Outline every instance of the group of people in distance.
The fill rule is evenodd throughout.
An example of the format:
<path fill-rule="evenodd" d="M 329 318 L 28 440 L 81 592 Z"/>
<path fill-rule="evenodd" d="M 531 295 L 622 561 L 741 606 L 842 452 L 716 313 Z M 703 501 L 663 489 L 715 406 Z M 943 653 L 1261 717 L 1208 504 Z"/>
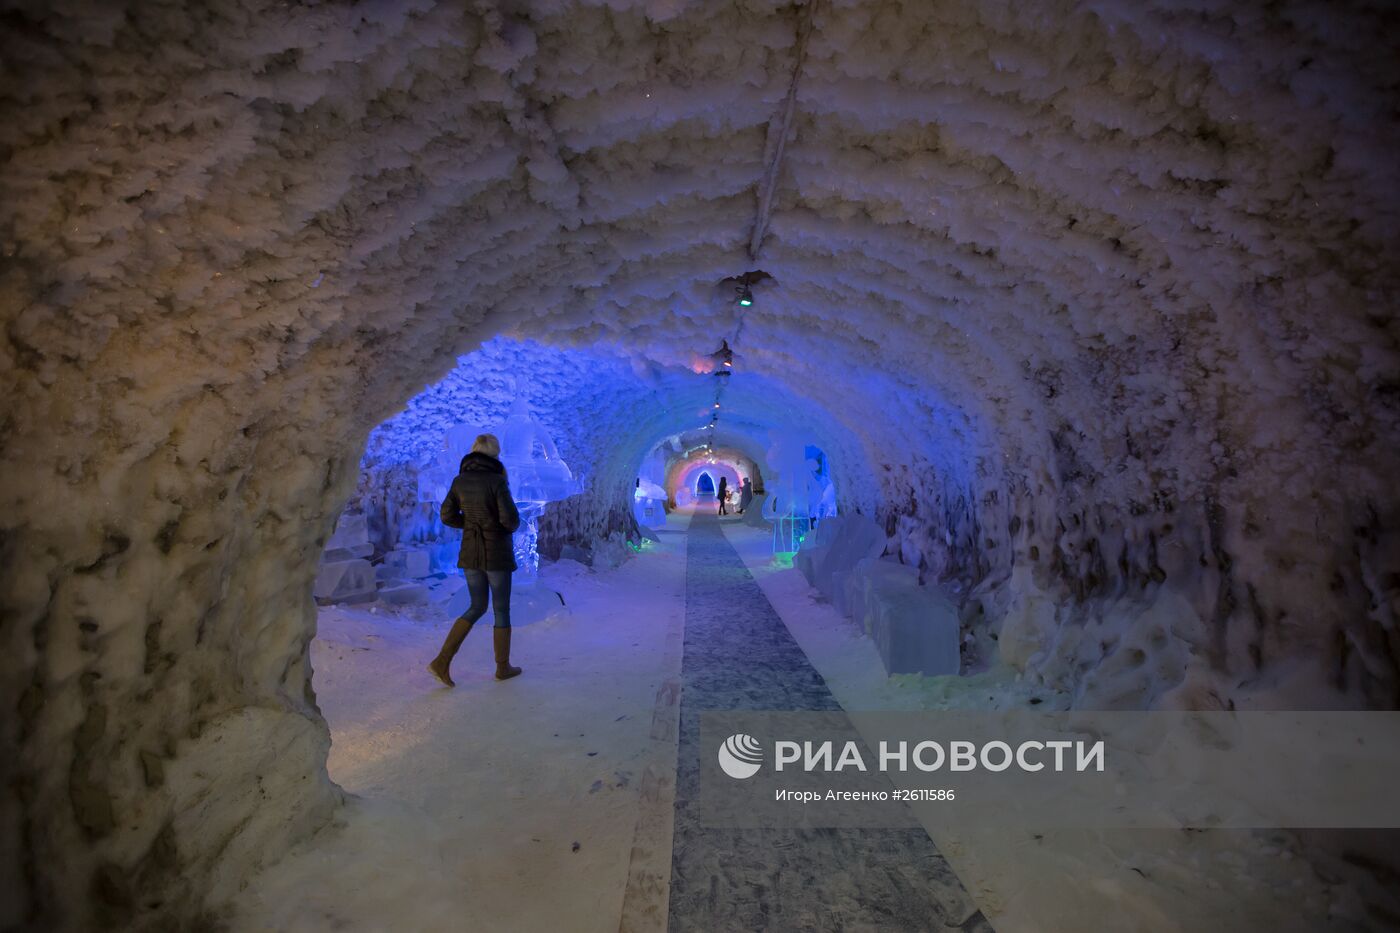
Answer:
<path fill-rule="evenodd" d="M 724 515 L 729 514 L 727 506 L 730 499 L 733 494 L 729 487 L 727 477 L 721 475 L 716 493 L 718 502 L 718 515 Z M 742 481 L 741 488 L 738 494 L 738 503 L 736 514 L 742 515 L 752 502 L 753 496 L 752 481 L 746 477 Z"/>

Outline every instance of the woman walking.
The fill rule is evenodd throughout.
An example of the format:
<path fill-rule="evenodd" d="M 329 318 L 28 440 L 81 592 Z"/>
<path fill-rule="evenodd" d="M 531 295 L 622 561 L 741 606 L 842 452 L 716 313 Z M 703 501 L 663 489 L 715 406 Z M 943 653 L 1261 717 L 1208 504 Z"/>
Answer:
<path fill-rule="evenodd" d="M 448 687 L 455 685 L 449 674 L 450 663 L 477 620 L 485 614 L 489 600 L 494 611 L 493 637 L 497 680 L 505 680 L 519 675 L 523 669 L 510 666 L 510 609 L 511 575 L 515 568 L 512 535 L 521 522 L 510 492 L 505 469 L 499 459 L 500 445 L 495 435 L 483 434 L 477 437 L 469 454 L 464 457 L 439 512 L 443 524 L 463 531 L 458 564 L 464 571 L 471 600 L 470 608 L 454 622 L 438 656 L 428 665 L 428 670 Z"/>
<path fill-rule="evenodd" d="M 721 476 L 719 482 L 717 493 L 718 503 L 718 514 L 723 515 L 727 514 L 726 505 L 728 494 L 728 485 L 726 476 Z"/>

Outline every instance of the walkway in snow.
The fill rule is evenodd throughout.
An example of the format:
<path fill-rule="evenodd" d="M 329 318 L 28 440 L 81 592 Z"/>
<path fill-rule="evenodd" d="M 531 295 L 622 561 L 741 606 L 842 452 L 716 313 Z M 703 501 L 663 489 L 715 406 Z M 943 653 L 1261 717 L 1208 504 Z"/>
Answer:
<path fill-rule="evenodd" d="M 236 933 L 274 931 L 368 933 L 390 930 L 429 933 L 617 932 L 631 872 L 660 879 L 628 907 L 649 932 L 663 929 L 670 854 L 669 785 L 675 762 L 674 732 L 659 742 L 653 735 L 653 707 L 678 675 L 685 572 L 685 516 L 676 516 L 654 545 L 616 570 L 596 573 L 568 560 L 546 566 L 541 582 L 565 595 L 568 607 L 516 628 L 512 658 L 526 673 L 509 681 L 495 682 L 489 616 L 469 636 L 452 668 L 456 689 L 442 688 L 424 669 L 453 621 L 432 607 L 338 606 L 322 608 L 313 654 L 317 698 L 331 728 L 330 776 L 353 796 L 331 825 L 254 879 L 233 905 L 228 926 Z M 638 815 L 648 804 L 648 775 L 660 773 L 665 820 L 639 828 Z"/>
<path fill-rule="evenodd" d="M 669 922 L 670 930 L 726 930 L 957 929 L 986 931 L 992 929 L 924 830 L 745 830 L 705 828 L 696 817 L 700 756 L 715 752 L 699 746 L 700 711 L 740 709 L 838 711 L 842 709 L 724 535 L 714 514 L 698 513 L 691 523 L 688 541 L 684 647 Z"/>
<path fill-rule="evenodd" d="M 701 709 L 870 709 L 1029 708 L 1031 686 L 999 674 L 933 679 L 887 678 L 870 640 L 811 591 L 795 571 L 773 566 L 766 533 L 706 514 L 671 516 L 658 541 L 617 570 L 595 573 L 569 561 L 546 566 L 545 584 L 566 594 L 569 606 L 516 631 L 515 656 L 527 675 L 502 683 L 493 680 L 489 631 L 472 632 L 454 669 L 457 689 L 440 688 L 423 669 L 451 623 L 438 612 L 382 606 L 325 607 L 312 651 L 317 696 L 331 727 L 330 775 L 353 796 L 331 826 L 250 882 L 222 919 L 234 931 L 568 931 L 572 933 L 652 933 L 672 931 L 990 928 L 964 891 L 968 885 L 999 931 L 1094 928 L 1111 915 L 1122 929 L 1345 929 L 1347 915 L 1289 838 L 1280 833 L 1024 833 L 988 831 L 955 838 L 912 831 L 714 831 L 699 826 L 692 814 L 699 755 L 696 732 Z"/>

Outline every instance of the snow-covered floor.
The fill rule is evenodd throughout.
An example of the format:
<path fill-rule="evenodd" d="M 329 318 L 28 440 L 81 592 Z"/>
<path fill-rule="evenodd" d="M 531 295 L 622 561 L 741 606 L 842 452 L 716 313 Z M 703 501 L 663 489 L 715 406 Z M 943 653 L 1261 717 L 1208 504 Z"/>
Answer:
<path fill-rule="evenodd" d="M 997 930 L 1003 933 L 1072 930 L 1318 931 L 1359 929 L 1345 919 L 1356 892 L 1338 879 L 1326 882 L 1301 854 L 1297 841 L 1287 833 L 1235 831 L 1051 831 L 1019 835 L 1002 831 L 955 837 L 935 824 L 926 829 Z M 799 571 L 772 561 L 770 533 L 738 522 L 723 522 L 724 530 L 773 606 L 845 710 L 868 710 L 1064 708 L 1066 699 L 1026 683 L 1005 667 L 968 677 L 886 676 L 874 643 L 808 585 Z"/>
<path fill-rule="evenodd" d="M 687 515 L 677 515 L 660 539 L 617 570 L 596 573 L 570 561 L 546 566 L 541 583 L 564 594 L 567 606 L 516 624 L 514 658 L 526 674 L 503 684 L 493 681 L 489 621 L 471 634 L 453 667 L 456 689 L 440 688 L 424 670 L 451 621 L 425 608 L 335 607 L 323 609 L 313 655 L 317 696 L 332 729 L 330 776 L 354 796 L 334 824 L 257 878 L 232 906 L 233 930 L 448 930 L 575 931 L 660 930 L 665 926 L 676 755 L 675 715 L 685 601 Z M 1214 833 L 1009 833 L 954 839 L 932 826 L 929 833 L 998 931 L 1344 929 L 1345 891 L 1323 882 L 1284 834 Z M 1061 703 L 1002 670 L 965 678 L 886 677 L 872 642 L 814 593 L 796 571 L 772 563 L 767 532 L 726 519 L 725 533 L 835 697 L 847 709 L 1002 708 Z"/>
<path fill-rule="evenodd" d="M 568 608 L 514 630 L 513 659 L 526 673 L 508 682 L 494 681 L 489 616 L 470 635 L 452 667 L 455 689 L 439 687 L 423 667 L 435 654 L 451 621 L 418 609 L 329 607 L 322 610 L 313 653 L 316 695 L 333 733 L 328 772 L 354 798 L 334 825 L 259 876 L 233 906 L 236 930 L 433 931 L 618 931 L 634 844 L 669 858 L 669 825 L 641 827 L 663 838 L 637 839 L 643 773 L 651 763 L 674 769 L 674 735 L 659 742 L 651 737 L 658 690 L 678 667 L 685 569 L 684 517 L 677 517 L 670 532 L 617 570 L 596 574 L 571 561 L 547 566 L 541 582 L 563 593 Z"/>

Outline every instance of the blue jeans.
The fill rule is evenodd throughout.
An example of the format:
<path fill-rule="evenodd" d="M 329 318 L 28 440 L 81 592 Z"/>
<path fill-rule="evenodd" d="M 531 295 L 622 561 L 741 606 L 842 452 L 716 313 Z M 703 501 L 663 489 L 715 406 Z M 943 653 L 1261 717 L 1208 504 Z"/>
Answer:
<path fill-rule="evenodd" d="M 494 611 L 494 628 L 510 628 L 510 601 L 512 572 L 508 570 L 502 571 L 487 571 L 468 569 L 464 571 L 471 600 L 470 608 L 461 617 L 473 623 L 485 614 L 488 603 L 488 590 L 491 604 Z"/>

